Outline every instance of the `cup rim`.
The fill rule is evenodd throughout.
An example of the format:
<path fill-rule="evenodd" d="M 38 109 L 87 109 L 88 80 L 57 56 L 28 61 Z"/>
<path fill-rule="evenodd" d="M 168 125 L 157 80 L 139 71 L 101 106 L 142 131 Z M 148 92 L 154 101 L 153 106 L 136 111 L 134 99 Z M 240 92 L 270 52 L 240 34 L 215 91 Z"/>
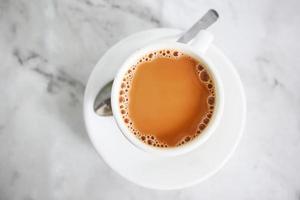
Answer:
<path fill-rule="evenodd" d="M 224 99 L 223 95 L 223 90 L 220 77 L 212 62 L 207 58 L 205 58 L 205 54 L 199 51 L 194 47 L 190 45 L 176 42 L 157 42 L 159 43 L 152 44 L 138 50 L 133 53 L 125 60 L 115 76 L 114 82 L 112 87 L 111 98 L 111 104 L 114 118 L 118 126 L 122 133 L 128 141 L 136 147 L 146 152 L 153 153 L 157 155 L 166 156 L 174 156 L 183 154 L 191 151 L 207 141 L 210 136 L 216 128 L 223 112 Z M 183 52 L 192 57 L 196 59 L 201 61 L 209 72 L 213 79 L 215 85 L 216 101 L 213 115 L 205 129 L 197 136 L 189 142 L 183 145 L 175 147 L 169 148 L 164 148 L 154 147 L 150 145 L 146 144 L 137 138 L 127 127 L 123 121 L 122 116 L 120 112 L 118 99 L 119 95 L 119 92 L 123 78 L 128 69 L 138 61 L 138 59 L 152 51 L 156 51 L 161 49 L 172 49 L 177 50 Z"/>

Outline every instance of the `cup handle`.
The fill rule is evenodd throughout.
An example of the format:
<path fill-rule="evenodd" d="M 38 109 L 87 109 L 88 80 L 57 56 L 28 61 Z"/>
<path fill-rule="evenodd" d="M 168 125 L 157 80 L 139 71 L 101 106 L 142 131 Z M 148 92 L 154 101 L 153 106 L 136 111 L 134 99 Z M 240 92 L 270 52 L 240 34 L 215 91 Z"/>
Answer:
<path fill-rule="evenodd" d="M 205 54 L 205 53 L 209 47 L 212 42 L 214 38 L 214 36 L 209 32 L 205 30 L 201 30 L 197 35 L 191 42 L 190 45 L 194 48 L 199 52 L 203 54 Z"/>

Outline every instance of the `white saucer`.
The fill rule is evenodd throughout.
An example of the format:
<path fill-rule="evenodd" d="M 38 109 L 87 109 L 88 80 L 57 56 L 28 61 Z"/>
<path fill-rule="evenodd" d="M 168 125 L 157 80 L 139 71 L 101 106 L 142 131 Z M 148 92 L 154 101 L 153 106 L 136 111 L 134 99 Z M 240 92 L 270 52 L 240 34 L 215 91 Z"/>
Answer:
<path fill-rule="evenodd" d="M 186 154 L 175 157 L 157 157 L 144 152 L 138 149 L 129 142 L 118 129 L 113 117 L 100 117 L 95 114 L 93 110 L 93 102 L 97 93 L 103 85 L 112 79 L 124 60 L 134 51 L 156 40 L 172 40 L 178 37 L 180 31 L 172 29 L 153 29 L 147 31 L 139 32 L 124 39 L 109 49 L 106 53 L 99 61 L 92 72 L 88 81 L 84 97 L 84 115 L 87 131 L 92 142 L 97 151 L 109 166 L 125 178 L 137 184 L 148 188 L 159 189 L 177 189 L 187 187 L 203 181 L 218 171 L 225 163 L 233 153 L 241 137 L 245 121 L 246 113 L 246 105 L 244 91 L 239 76 L 231 63 L 217 47 L 211 46 L 207 52 L 208 56 L 214 63 L 220 72 L 223 83 L 225 97 L 224 113 L 219 125 L 208 141 L 195 150 Z"/>

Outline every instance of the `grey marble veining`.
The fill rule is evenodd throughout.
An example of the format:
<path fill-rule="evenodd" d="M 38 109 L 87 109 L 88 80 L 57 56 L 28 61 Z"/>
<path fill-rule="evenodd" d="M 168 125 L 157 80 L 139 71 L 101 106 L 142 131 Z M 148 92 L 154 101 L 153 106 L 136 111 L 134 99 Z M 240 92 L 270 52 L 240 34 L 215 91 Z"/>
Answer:
<path fill-rule="evenodd" d="M 300 47 L 298 40 L 300 33 L 300 2 L 296 0 L 280 0 L 275 2 L 270 0 L 238 1 L 228 0 L 224 1 L 210 0 L 189 1 L 175 0 L 128 0 L 124 1 L 102 0 L 68 0 L 64 1 L 52 0 L 33 1 L 1 0 L 0 5 L 0 146 L 0 200 L 17 199 L 28 200 L 51 199 L 201 199 L 300 199 L 300 78 L 299 57 Z M 170 27 L 186 29 L 210 7 L 219 11 L 221 19 L 210 29 L 215 36 L 215 42 L 232 60 L 240 74 L 246 90 L 248 109 L 245 133 L 235 154 L 220 172 L 203 183 L 183 190 L 173 191 L 157 191 L 145 189 L 126 181 L 108 167 L 94 150 L 86 134 L 82 116 L 82 101 L 84 90 L 88 77 L 96 62 L 111 45 L 134 32 L 156 27 Z"/>

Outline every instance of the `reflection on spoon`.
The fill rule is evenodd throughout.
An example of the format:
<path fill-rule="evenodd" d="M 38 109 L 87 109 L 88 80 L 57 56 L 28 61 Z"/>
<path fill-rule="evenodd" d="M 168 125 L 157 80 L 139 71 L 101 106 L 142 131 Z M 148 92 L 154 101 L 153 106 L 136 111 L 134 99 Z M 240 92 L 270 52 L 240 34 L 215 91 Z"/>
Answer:
<path fill-rule="evenodd" d="M 110 98 L 111 94 L 111 90 L 113 82 L 113 80 L 104 85 L 104 86 L 99 92 L 96 97 L 94 103 L 94 110 L 97 115 L 102 116 L 111 116 L 112 114 L 111 103 Z"/>

